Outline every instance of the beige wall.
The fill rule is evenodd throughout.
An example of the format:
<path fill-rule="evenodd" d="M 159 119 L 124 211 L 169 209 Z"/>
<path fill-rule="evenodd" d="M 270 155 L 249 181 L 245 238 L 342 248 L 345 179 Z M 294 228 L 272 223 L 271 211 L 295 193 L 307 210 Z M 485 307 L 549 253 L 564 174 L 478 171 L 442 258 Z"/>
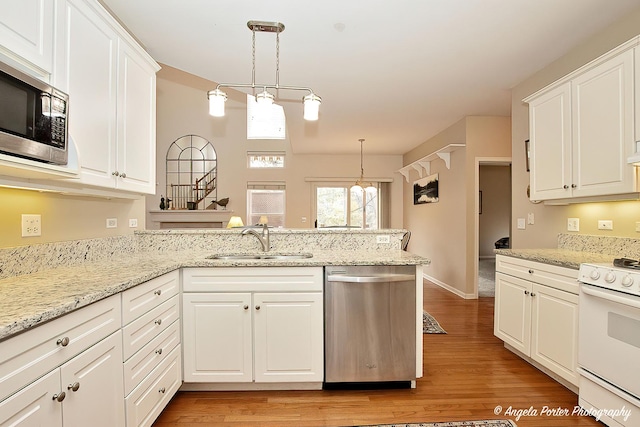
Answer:
<path fill-rule="evenodd" d="M 226 116 L 222 118 L 209 117 L 206 93 L 214 87 L 215 83 L 164 65 L 157 78 L 157 195 L 147 197 L 148 209 L 158 209 L 161 194 L 165 192 L 166 152 L 171 143 L 183 135 L 196 134 L 210 141 L 216 149 L 219 167 L 218 198 L 229 197 L 230 201 L 227 207 L 246 221 L 246 197 L 247 181 L 286 181 L 286 228 L 313 228 L 314 220 L 311 210 L 312 199 L 310 178 L 343 177 L 354 181 L 360 174 L 360 155 L 299 155 L 294 153 L 289 140 L 246 140 L 246 95 L 228 89 L 229 99 L 226 104 Z M 402 155 L 368 155 L 365 142 L 364 168 L 366 177 L 394 179 L 391 185 L 391 228 L 402 228 L 402 176 L 395 172 L 402 167 Z M 251 170 L 247 168 L 246 151 L 286 151 L 285 166 L 284 170 Z M 351 145 L 359 152 L 359 141 L 343 141 Z M 287 120 L 304 120 L 300 117 L 287 117 Z M 366 138 L 366 128 L 362 136 Z M 149 228 L 154 226 L 148 221 Z"/>
<path fill-rule="evenodd" d="M 494 257 L 495 242 L 500 238 L 509 236 L 509 227 L 511 215 L 511 179 L 509 166 L 503 166 L 481 165 L 479 172 L 479 188 L 482 193 L 482 213 L 479 217 L 479 257 Z"/>
<path fill-rule="evenodd" d="M 580 234 L 593 234 L 632 237 L 640 237 L 635 231 L 635 222 L 640 220 L 640 202 L 591 203 L 565 206 L 548 206 L 530 203 L 526 195 L 526 189 L 529 182 L 529 175 L 526 171 L 524 149 L 524 142 L 528 137 L 528 108 L 522 99 L 585 64 L 618 45 L 632 38 L 640 33 L 640 8 L 633 13 L 629 14 L 614 25 L 607 28 L 553 63 L 536 73 L 514 88 L 512 92 L 512 148 L 513 154 L 512 187 L 512 244 L 514 248 L 557 247 L 557 233 L 566 232 L 566 222 L 569 217 L 580 217 Z M 516 229 L 517 218 L 526 218 L 527 213 L 534 213 L 535 225 L 528 225 L 526 230 Z M 614 230 L 609 231 L 596 230 L 597 219 L 610 219 L 614 221 Z"/>
<path fill-rule="evenodd" d="M 134 200 L 68 196 L 60 194 L 0 187 L 0 199 L 3 205 L 0 211 L 0 248 L 30 245 L 34 244 L 105 237 L 132 234 L 135 229 L 128 227 L 129 219 L 134 218 L 138 220 L 138 228 L 144 228 L 145 214 L 144 196 Z M 38 237 L 21 237 L 21 214 L 41 214 L 42 235 Z M 116 218 L 118 226 L 113 229 L 106 229 L 106 218 Z"/>
<path fill-rule="evenodd" d="M 408 153 L 404 157 L 403 164 L 407 165 L 449 144 L 458 143 L 466 144 L 466 148 L 455 151 L 451 154 L 450 170 L 446 168 L 443 161 L 437 159 L 431 163 L 431 173 L 439 173 L 439 203 L 413 205 L 413 182 L 419 178 L 417 172 L 411 172 L 409 182 L 404 184 L 404 227 L 412 232 L 409 250 L 414 253 L 431 258 L 431 265 L 424 269 L 426 275 L 462 295 L 468 297 L 473 296 L 476 270 L 475 266 L 477 249 L 475 238 L 478 220 L 476 212 L 477 184 L 477 158 L 510 158 L 510 117 L 468 117 L 458 122 Z"/>

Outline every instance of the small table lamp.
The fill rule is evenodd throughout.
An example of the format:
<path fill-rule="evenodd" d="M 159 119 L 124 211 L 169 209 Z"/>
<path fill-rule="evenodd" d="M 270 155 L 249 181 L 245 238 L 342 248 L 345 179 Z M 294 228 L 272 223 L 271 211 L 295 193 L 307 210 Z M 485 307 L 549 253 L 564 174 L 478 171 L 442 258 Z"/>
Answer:
<path fill-rule="evenodd" d="M 244 226 L 242 219 L 238 216 L 232 216 L 229 221 L 227 225 L 227 228 L 242 227 Z"/>

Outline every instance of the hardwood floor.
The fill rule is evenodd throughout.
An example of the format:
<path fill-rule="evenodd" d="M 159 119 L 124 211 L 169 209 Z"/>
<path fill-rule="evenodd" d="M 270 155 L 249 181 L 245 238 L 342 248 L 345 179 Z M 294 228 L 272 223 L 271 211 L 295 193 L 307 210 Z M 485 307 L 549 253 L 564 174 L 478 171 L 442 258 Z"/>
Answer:
<path fill-rule="evenodd" d="M 507 418 L 514 420 L 519 427 L 550 426 L 602 426 L 592 418 L 581 416 L 549 416 L 540 414 L 544 407 L 572 411 L 577 403 L 577 396 L 503 347 L 502 341 L 493 336 L 493 298 L 481 298 L 477 300 L 464 300 L 430 283 L 425 281 L 424 308 L 437 319 L 448 334 L 424 334 L 424 377 L 418 380 L 417 388 L 412 390 L 245 392 L 179 392 L 155 423 L 154 427 L 255 426 L 347 426 L 389 423 L 406 423 Z M 526 410 L 531 407 L 538 412 L 537 416 L 504 416 L 504 411 L 510 407 L 514 410 Z M 495 416 L 494 411 L 497 406 L 503 407 L 502 413 Z"/>

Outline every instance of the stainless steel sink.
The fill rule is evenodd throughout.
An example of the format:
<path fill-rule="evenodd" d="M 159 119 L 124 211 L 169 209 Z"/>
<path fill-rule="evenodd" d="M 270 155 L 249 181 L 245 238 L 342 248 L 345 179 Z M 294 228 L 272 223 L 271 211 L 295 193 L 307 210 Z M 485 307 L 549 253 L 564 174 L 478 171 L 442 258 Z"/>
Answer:
<path fill-rule="evenodd" d="M 227 260 L 253 260 L 251 259 L 260 260 L 291 260 L 312 258 L 313 254 L 309 253 L 289 254 L 267 253 L 263 253 L 259 254 L 218 254 L 207 257 L 208 259 Z"/>

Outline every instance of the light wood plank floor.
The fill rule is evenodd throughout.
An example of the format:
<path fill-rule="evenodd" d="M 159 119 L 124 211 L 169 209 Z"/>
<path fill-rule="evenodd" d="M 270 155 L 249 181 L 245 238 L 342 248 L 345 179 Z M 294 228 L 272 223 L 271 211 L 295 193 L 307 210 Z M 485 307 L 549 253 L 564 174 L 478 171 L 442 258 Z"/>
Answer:
<path fill-rule="evenodd" d="M 501 341 L 493 336 L 493 298 L 481 298 L 477 300 L 464 300 L 430 283 L 425 281 L 424 308 L 434 316 L 448 333 L 440 335 L 424 335 L 424 357 L 425 375 L 412 390 L 350 391 L 240 392 L 179 392 L 155 423 L 154 427 L 255 426 L 346 426 L 391 423 L 425 422 L 509 418 L 515 421 L 515 417 L 496 416 L 493 411 L 498 405 L 504 408 L 525 409 L 532 407 L 540 413 L 544 406 L 572 410 L 577 403 L 576 395 L 504 348 Z M 518 427 L 557 426 L 603 426 L 592 418 L 579 416 L 550 417 L 540 415 L 520 418 L 517 422 Z"/>

